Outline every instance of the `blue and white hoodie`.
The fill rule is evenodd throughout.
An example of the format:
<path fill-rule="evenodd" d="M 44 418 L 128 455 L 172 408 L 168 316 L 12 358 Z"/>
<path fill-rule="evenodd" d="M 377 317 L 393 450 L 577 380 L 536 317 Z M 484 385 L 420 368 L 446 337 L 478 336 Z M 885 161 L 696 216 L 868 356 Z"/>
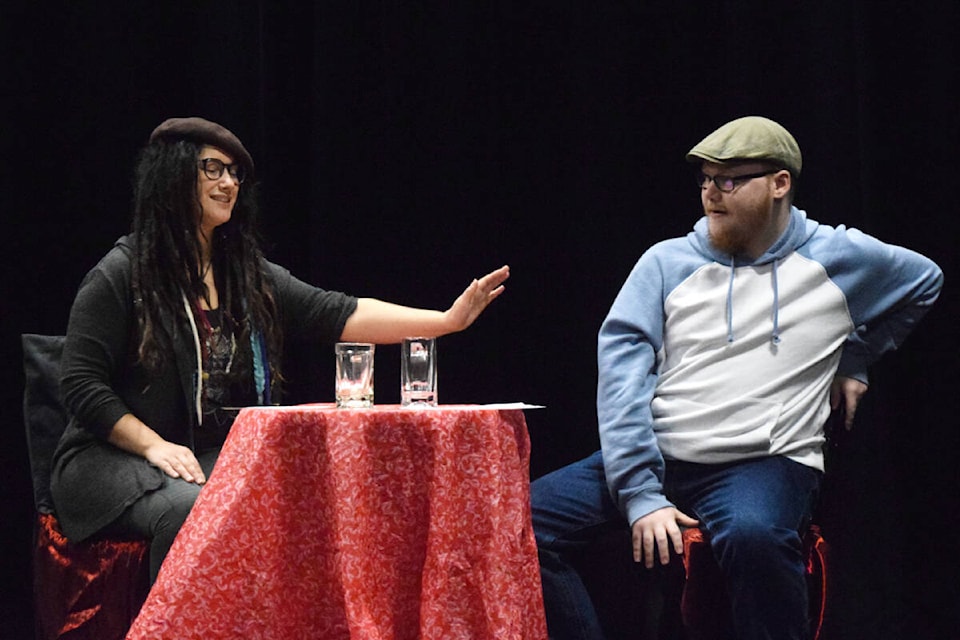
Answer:
<path fill-rule="evenodd" d="M 937 298 L 944 276 L 936 264 L 916 252 L 884 243 L 857 230 L 818 224 L 794 206 L 788 228 L 764 255 L 755 260 L 717 252 L 708 241 L 706 218 L 701 218 L 688 236 L 657 243 L 640 258 L 617 296 L 599 332 L 598 351 L 599 382 L 597 403 L 601 445 L 609 489 L 629 522 L 671 504 L 662 493 L 664 458 L 701 463 L 721 463 L 779 454 L 816 469 L 823 469 L 824 424 L 829 415 L 829 388 L 836 373 L 866 381 L 866 370 L 882 353 L 898 347 Z"/>

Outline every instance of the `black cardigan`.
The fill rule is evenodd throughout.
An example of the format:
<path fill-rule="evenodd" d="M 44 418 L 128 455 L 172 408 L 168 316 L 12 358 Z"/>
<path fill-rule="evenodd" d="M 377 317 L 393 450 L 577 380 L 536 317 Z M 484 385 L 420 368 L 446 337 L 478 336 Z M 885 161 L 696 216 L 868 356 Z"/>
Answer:
<path fill-rule="evenodd" d="M 196 422 L 195 385 L 198 369 L 193 333 L 188 323 L 164 317 L 162 329 L 173 346 L 173 355 L 157 374 L 149 372 L 136 362 L 136 320 L 131 282 L 133 238 L 126 236 L 118 240 L 111 251 L 83 279 L 71 310 L 61 368 L 61 392 L 71 419 L 54 454 L 51 487 L 57 515 L 66 537 L 74 541 L 84 540 L 108 524 L 147 491 L 160 487 L 164 473 L 141 457 L 122 450 L 105 441 L 115 423 L 126 413 L 134 414 L 166 440 L 192 447 Z M 306 337 L 322 345 L 337 342 L 348 317 L 356 310 L 356 298 L 340 293 L 325 291 L 302 282 L 277 265 L 264 261 L 264 269 L 275 293 L 282 329 L 288 338 Z"/>

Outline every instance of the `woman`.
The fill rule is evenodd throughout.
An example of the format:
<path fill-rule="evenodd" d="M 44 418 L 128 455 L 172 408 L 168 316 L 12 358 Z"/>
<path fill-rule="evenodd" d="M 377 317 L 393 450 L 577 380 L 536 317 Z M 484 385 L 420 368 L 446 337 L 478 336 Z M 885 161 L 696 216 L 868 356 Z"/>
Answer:
<path fill-rule="evenodd" d="M 224 407 L 276 403 L 281 374 L 280 361 L 284 337 L 305 334 L 321 342 L 354 341 L 393 343 L 408 335 L 442 335 L 465 329 L 502 290 L 510 269 L 505 266 L 470 284 L 447 311 L 421 310 L 314 288 L 263 258 L 255 234 L 256 203 L 252 186 L 253 160 L 238 138 L 224 127 L 200 118 L 174 118 L 159 125 L 138 158 L 135 177 L 133 227 L 83 280 L 70 314 L 61 372 L 63 399 L 73 417 L 55 452 L 51 487 L 60 523 L 69 540 L 79 541 L 101 532 L 151 538 L 150 571 L 152 580 L 214 464 L 234 415 Z"/>

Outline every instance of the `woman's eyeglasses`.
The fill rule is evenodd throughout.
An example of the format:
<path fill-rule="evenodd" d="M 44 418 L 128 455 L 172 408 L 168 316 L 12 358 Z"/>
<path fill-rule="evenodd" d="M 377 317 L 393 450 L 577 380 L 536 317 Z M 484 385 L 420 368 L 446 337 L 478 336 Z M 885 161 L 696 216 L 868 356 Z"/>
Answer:
<path fill-rule="evenodd" d="M 243 166 L 235 163 L 227 164 L 220 160 L 215 158 L 204 158 L 199 161 L 199 166 L 209 180 L 216 180 L 220 179 L 225 169 L 233 179 L 239 184 L 243 182 L 245 178 L 245 170 Z"/>

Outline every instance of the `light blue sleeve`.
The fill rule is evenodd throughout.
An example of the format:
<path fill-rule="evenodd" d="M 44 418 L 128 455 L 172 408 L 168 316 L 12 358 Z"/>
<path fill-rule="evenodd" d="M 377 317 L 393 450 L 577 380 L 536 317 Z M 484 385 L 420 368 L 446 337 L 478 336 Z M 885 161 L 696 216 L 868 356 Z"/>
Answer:
<path fill-rule="evenodd" d="M 938 298 L 943 282 L 943 272 L 933 261 L 914 251 L 882 242 L 856 229 L 847 229 L 842 226 L 835 229 L 822 227 L 810 245 L 810 256 L 824 265 L 830 277 L 844 293 L 856 329 L 847 339 L 837 373 L 867 382 L 867 369 L 885 353 L 899 347 Z"/>
<path fill-rule="evenodd" d="M 600 438 L 608 487 L 615 502 L 631 524 L 640 517 L 671 504 L 663 494 L 664 462 L 653 430 L 651 404 L 658 376 L 658 355 L 663 339 L 663 304 L 666 286 L 655 246 L 639 260 L 621 289 L 599 331 L 598 344 L 598 378 L 597 407 Z"/>

